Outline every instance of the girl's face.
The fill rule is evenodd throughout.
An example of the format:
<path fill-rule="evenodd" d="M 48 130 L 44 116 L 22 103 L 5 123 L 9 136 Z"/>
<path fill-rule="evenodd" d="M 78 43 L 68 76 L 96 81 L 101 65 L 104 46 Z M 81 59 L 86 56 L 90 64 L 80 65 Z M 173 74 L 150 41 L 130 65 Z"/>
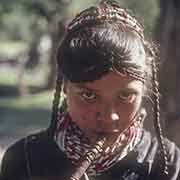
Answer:
<path fill-rule="evenodd" d="M 65 93 L 67 97 L 67 101 L 68 111 L 73 121 L 75 121 L 78 125 L 90 139 L 93 143 L 96 140 L 98 133 L 102 133 L 105 135 L 113 135 L 117 131 L 122 132 L 129 125 L 131 120 L 136 116 L 141 104 L 143 93 L 143 84 L 142 82 L 129 77 L 120 75 L 114 72 L 110 72 L 99 79 L 92 82 L 84 83 L 71 83 L 70 81 L 66 81 L 65 86 Z"/>

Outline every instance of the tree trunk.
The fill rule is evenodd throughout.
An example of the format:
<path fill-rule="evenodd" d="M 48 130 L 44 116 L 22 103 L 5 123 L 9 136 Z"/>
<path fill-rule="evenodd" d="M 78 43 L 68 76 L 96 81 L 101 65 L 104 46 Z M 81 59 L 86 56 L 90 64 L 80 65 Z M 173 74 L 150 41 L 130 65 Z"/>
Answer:
<path fill-rule="evenodd" d="M 163 118 L 165 118 L 168 129 L 172 129 L 168 126 L 172 126 L 174 121 L 180 120 L 180 110 L 179 112 L 180 104 L 180 47 L 180 20 L 179 22 L 180 16 L 180 1 L 176 0 L 160 0 L 160 16 L 158 20 L 156 35 L 156 39 L 160 44 L 161 67 L 160 74 L 160 78 L 161 88 L 160 90 L 162 95 L 161 102 L 162 112 Z"/>
<path fill-rule="evenodd" d="M 54 87 L 57 74 L 56 61 L 56 51 L 59 44 L 59 43 L 64 35 L 65 31 L 65 25 L 64 20 L 59 20 L 59 18 L 54 17 L 51 21 L 49 25 L 50 29 L 50 35 L 52 43 L 51 50 L 51 52 L 49 62 L 49 67 L 50 71 L 48 77 L 46 87 L 48 89 L 50 89 Z"/>
<path fill-rule="evenodd" d="M 67 20 L 66 14 L 67 6 L 69 6 L 71 4 L 72 0 L 61 0 L 62 5 L 61 3 L 62 8 L 60 12 L 62 13 L 56 13 L 53 15 L 48 19 L 49 25 L 49 34 L 51 38 L 52 44 L 50 57 L 49 62 L 49 68 L 50 70 L 45 88 L 49 89 L 54 88 L 55 83 L 57 74 L 56 61 L 56 52 L 57 48 L 65 33 L 65 23 Z"/>
<path fill-rule="evenodd" d="M 21 59 L 19 61 L 18 81 L 18 85 L 19 95 L 22 97 L 29 95 L 29 88 L 25 79 L 26 70 L 29 69 L 33 69 L 38 65 L 39 61 L 40 54 L 39 53 L 38 48 L 40 41 L 40 35 L 34 38 L 29 46 L 30 46 L 26 56 L 25 55 L 21 57 Z"/>

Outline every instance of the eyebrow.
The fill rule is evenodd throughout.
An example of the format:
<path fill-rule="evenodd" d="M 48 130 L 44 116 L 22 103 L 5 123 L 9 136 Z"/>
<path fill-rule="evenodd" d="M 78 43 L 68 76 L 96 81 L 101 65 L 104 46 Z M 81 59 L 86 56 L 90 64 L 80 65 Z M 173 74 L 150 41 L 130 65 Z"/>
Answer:
<path fill-rule="evenodd" d="M 126 92 L 130 93 L 139 94 L 139 91 L 137 89 L 130 87 L 124 87 L 126 88 L 123 88 L 117 92 L 119 93 Z M 75 86 L 76 88 L 85 89 L 89 91 L 93 91 L 98 93 L 99 91 L 100 93 L 100 90 L 92 88 L 90 88 L 83 84 L 75 84 Z"/>
<path fill-rule="evenodd" d="M 125 88 L 119 91 L 119 93 L 124 92 L 132 93 L 139 94 L 139 91 L 137 89 L 128 87 L 125 87 Z"/>
<path fill-rule="evenodd" d="M 75 87 L 82 89 L 85 89 L 89 91 L 100 92 L 100 90 L 92 88 L 90 88 L 83 84 L 75 84 Z"/>

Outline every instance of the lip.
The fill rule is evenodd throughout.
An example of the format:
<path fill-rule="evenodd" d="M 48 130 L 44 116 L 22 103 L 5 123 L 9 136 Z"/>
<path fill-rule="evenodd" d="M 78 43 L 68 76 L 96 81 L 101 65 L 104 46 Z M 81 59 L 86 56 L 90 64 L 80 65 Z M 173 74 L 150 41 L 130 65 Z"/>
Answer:
<path fill-rule="evenodd" d="M 95 132 L 98 133 L 105 133 L 110 134 L 113 133 L 111 134 L 118 133 L 120 132 L 120 129 L 114 128 L 96 128 Z"/>
<path fill-rule="evenodd" d="M 119 133 L 121 131 L 117 129 L 112 129 L 114 130 L 97 130 L 94 132 L 99 133 L 105 133 L 110 134 Z"/>
<path fill-rule="evenodd" d="M 103 130 L 96 130 L 95 133 L 96 134 L 101 137 L 115 136 L 116 136 L 121 132 L 118 130 L 109 130 L 103 131 L 105 130 L 101 131 Z"/>
<path fill-rule="evenodd" d="M 105 138 L 106 140 L 104 147 L 109 147 L 113 145 L 119 136 L 120 135 L 120 131 L 118 129 L 117 131 L 115 130 L 111 131 L 110 130 L 106 131 L 96 131 L 96 137 L 99 139 Z"/>
<path fill-rule="evenodd" d="M 106 140 L 105 147 L 110 146 L 115 142 L 117 138 L 120 134 L 121 132 L 118 130 L 107 130 L 99 131 L 101 130 L 97 131 L 99 130 L 94 130 L 93 132 L 92 130 L 89 137 L 91 137 L 90 140 L 92 144 L 96 143 L 98 139 L 106 138 Z"/>

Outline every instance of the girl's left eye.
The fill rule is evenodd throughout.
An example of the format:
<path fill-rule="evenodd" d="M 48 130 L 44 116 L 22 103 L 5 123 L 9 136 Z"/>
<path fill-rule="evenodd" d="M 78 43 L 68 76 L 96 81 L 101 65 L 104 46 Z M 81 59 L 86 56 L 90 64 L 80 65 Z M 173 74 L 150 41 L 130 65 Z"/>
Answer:
<path fill-rule="evenodd" d="M 133 103 L 137 96 L 137 94 L 135 93 L 123 92 L 119 95 L 119 99 L 123 102 L 129 103 Z"/>
<path fill-rule="evenodd" d="M 81 97 L 86 100 L 95 100 L 97 96 L 96 95 L 94 92 L 84 91 L 80 93 Z"/>

